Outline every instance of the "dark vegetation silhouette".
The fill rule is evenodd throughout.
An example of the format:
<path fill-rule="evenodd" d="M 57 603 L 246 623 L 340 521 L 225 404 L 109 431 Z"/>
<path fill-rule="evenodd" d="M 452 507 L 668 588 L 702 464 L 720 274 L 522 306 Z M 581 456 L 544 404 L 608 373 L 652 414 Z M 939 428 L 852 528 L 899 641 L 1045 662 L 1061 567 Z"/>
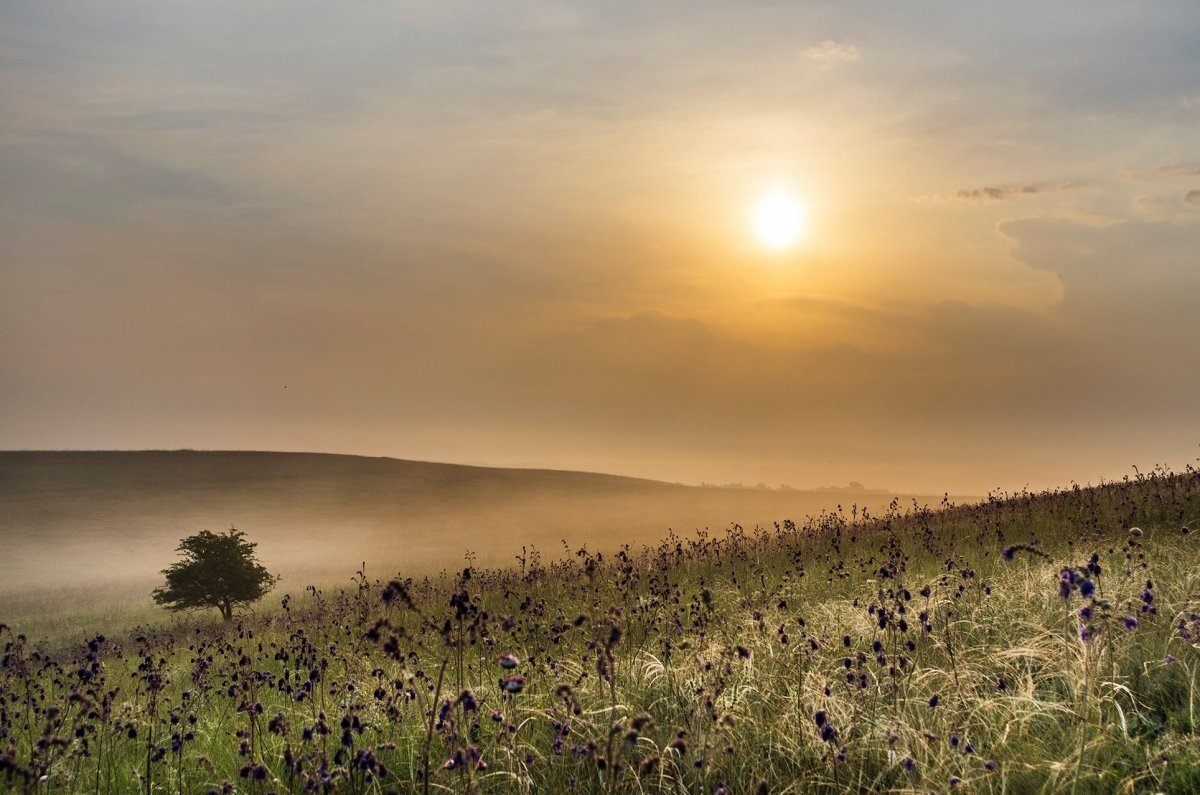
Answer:
<path fill-rule="evenodd" d="M 234 609 L 257 601 L 270 591 L 277 579 L 255 558 L 256 543 L 246 540 L 243 531 L 232 528 L 222 535 L 205 530 L 184 539 L 177 549 L 184 557 L 164 571 L 167 583 L 153 592 L 154 601 L 172 611 L 192 610 L 212 607 L 218 609 L 225 621 L 232 621 Z"/>

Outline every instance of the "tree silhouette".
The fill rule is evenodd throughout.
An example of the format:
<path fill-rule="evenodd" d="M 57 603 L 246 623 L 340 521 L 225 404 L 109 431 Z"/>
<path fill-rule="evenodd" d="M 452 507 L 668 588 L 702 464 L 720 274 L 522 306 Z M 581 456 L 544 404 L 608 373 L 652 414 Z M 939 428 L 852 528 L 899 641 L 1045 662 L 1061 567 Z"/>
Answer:
<path fill-rule="evenodd" d="M 244 540 L 245 534 L 231 527 L 227 533 L 217 534 L 205 530 L 183 539 L 178 548 L 183 558 L 162 572 L 166 578 L 166 584 L 151 593 L 155 602 L 170 610 L 177 611 L 214 607 L 220 611 L 225 621 L 231 621 L 234 608 L 256 602 L 272 588 L 277 579 L 258 562 L 254 552 L 257 543 Z"/>

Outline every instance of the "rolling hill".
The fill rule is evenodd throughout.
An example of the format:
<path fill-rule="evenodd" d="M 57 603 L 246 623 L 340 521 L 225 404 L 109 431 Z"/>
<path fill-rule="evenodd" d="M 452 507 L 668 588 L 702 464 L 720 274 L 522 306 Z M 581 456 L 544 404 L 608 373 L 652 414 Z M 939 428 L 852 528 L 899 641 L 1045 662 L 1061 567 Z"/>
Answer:
<path fill-rule="evenodd" d="M 604 550 L 659 541 L 671 528 L 685 536 L 705 527 L 721 530 L 736 522 L 748 527 L 834 510 L 841 501 L 878 510 L 895 497 L 908 504 L 913 497 L 865 491 L 798 491 L 696 487 L 618 476 L 566 471 L 492 468 L 344 455 L 301 453 L 176 451 L 0 451 L 0 597 L 68 584 L 152 581 L 173 558 L 179 538 L 202 529 L 221 530 L 235 525 L 259 543 L 260 558 L 286 578 L 327 574 L 344 580 L 366 559 L 380 576 L 398 568 L 417 575 L 459 565 L 468 549 L 485 565 L 510 564 L 523 547 L 537 547 L 550 558 L 563 553 L 562 543 Z"/>

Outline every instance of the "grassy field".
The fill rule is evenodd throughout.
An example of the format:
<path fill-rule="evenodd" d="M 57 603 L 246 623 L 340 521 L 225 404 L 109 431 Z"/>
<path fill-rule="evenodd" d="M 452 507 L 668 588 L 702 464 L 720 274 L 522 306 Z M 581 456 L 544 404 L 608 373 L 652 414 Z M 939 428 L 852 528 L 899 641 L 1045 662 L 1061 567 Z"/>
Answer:
<path fill-rule="evenodd" d="M 1200 540 L 1185 529 L 1200 518 L 1200 473 L 1157 473 L 1099 487 L 1010 495 L 967 506 L 834 514 L 760 531 L 668 538 L 654 547 L 601 555 L 581 549 L 563 562 L 526 558 L 510 569 L 473 568 L 439 579 L 361 578 L 349 589 L 273 592 L 273 607 L 233 622 L 180 623 L 103 636 L 99 623 L 73 645 L 39 643 L 7 632 L 0 674 L 0 783 L 18 791 L 141 792 L 654 792 L 751 793 L 872 791 L 1061 792 L 1194 792 L 1199 790 Z"/>

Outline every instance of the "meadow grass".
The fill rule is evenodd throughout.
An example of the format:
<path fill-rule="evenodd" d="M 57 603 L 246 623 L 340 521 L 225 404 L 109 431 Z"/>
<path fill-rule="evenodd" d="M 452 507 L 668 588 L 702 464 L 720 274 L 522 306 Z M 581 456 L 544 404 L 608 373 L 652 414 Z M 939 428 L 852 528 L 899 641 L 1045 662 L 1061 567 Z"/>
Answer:
<path fill-rule="evenodd" d="M 813 791 L 1190 792 L 1199 790 L 1200 542 L 1186 528 L 1200 516 L 1200 473 L 1156 473 L 1096 487 L 996 496 L 980 504 L 827 515 L 762 530 L 666 539 L 656 547 L 601 555 L 582 549 L 552 563 L 524 553 L 510 570 L 465 569 L 454 577 L 358 579 L 350 589 L 272 595 L 278 606 L 227 624 L 210 621 L 138 628 L 120 638 L 91 631 L 76 644 L 35 642 L 7 631 L 0 675 L 0 783 L 19 791 L 116 792 L 809 792 Z"/>

